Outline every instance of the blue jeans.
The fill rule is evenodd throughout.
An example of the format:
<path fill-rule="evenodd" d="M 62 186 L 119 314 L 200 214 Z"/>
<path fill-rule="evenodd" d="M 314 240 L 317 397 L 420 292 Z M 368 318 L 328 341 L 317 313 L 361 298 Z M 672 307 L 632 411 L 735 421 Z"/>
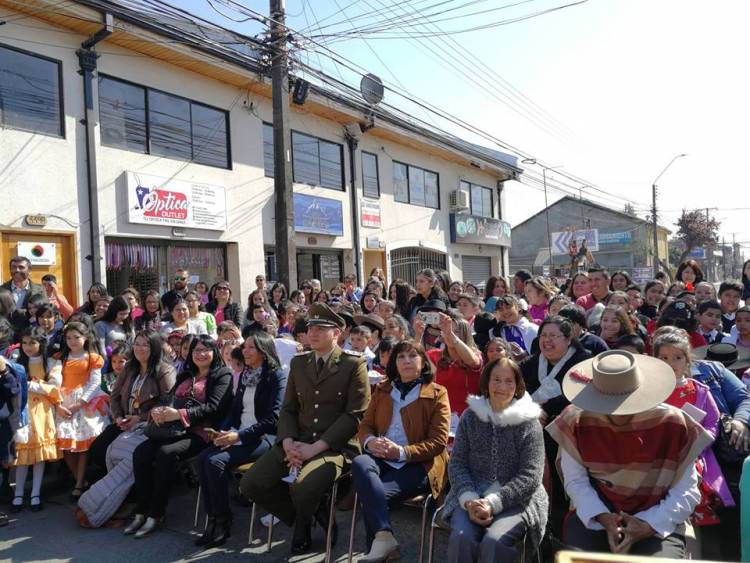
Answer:
<path fill-rule="evenodd" d="M 399 469 L 393 467 L 382 460 L 374 458 L 367 453 L 356 457 L 353 461 L 351 472 L 355 489 L 357 493 L 360 507 L 364 516 L 368 547 L 377 531 L 391 531 L 391 527 L 388 512 L 389 504 L 413 497 L 425 491 L 428 486 L 427 474 L 422 463 L 408 463 Z"/>
<path fill-rule="evenodd" d="M 204 504 L 207 514 L 211 516 L 229 516 L 231 512 L 229 504 L 229 493 L 228 488 L 231 469 L 256 460 L 272 446 L 266 437 L 247 444 L 236 444 L 224 450 L 215 446 L 211 446 L 201 453 L 199 463 L 199 474 Z"/>

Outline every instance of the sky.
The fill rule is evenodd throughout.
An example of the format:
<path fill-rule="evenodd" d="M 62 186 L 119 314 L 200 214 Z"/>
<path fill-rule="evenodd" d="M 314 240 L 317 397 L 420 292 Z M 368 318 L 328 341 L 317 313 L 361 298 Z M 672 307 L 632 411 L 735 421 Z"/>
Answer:
<path fill-rule="evenodd" d="M 538 12 L 573 2 L 564 0 L 287 0 L 288 25 L 304 39 L 320 33 L 343 32 L 370 22 L 391 18 L 389 31 L 348 39 L 314 38 L 318 42 L 381 77 L 389 85 L 423 99 L 548 165 L 586 180 L 582 182 L 561 178 L 555 170 L 548 171 L 551 186 L 564 181 L 575 194 L 584 184 L 583 196 L 621 210 L 629 200 L 642 218 L 650 211 L 652 182 L 676 154 L 681 154 L 659 181 L 660 222 L 673 231 L 681 209 L 707 208 L 721 223 L 720 235 L 743 243 L 746 253 L 750 247 L 750 201 L 745 202 L 750 172 L 743 164 L 748 146 L 750 83 L 745 69 L 750 37 L 745 28 L 750 16 L 750 3 L 745 0 L 594 0 L 512 24 L 448 36 L 415 38 L 413 33 L 467 29 Z M 514 226 L 544 207 L 543 190 L 514 181 L 507 186 L 506 217 Z M 212 9 L 207 0 L 172 0 L 173 4 L 219 24 L 252 35 L 263 29 L 257 22 L 234 23 Z M 315 42 L 303 41 L 308 47 L 297 54 L 303 61 L 356 85 L 360 78 L 315 52 Z M 500 150 L 498 146 L 414 108 L 389 90 L 385 100 L 466 139 Z M 416 13 L 433 15 L 434 24 L 398 28 Z M 240 0 L 246 7 L 268 15 L 268 0 Z M 316 20 L 321 24 L 342 23 L 321 31 L 314 29 Z M 550 203 L 565 194 L 551 187 Z M 455 17 L 485 10 L 493 10 L 460 19 Z M 238 13 L 220 7 L 228 15 L 239 19 Z M 542 169 L 531 165 L 532 173 L 539 175 Z"/>

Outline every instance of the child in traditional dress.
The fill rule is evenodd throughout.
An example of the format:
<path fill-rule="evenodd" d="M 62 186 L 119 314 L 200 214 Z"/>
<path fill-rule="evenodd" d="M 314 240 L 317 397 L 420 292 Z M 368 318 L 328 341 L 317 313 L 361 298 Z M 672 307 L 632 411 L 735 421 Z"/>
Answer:
<path fill-rule="evenodd" d="M 689 334 L 683 329 L 670 326 L 658 329 L 654 335 L 654 356 L 664 361 L 671 366 L 677 379 L 676 386 L 672 393 L 664 402 L 687 412 L 715 438 L 719 430 L 720 412 L 707 385 L 690 378 L 691 347 Z M 691 518 L 694 526 L 706 526 L 720 524 L 716 509 L 722 506 L 729 507 L 736 505 L 711 446 L 707 447 L 700 456 L 697 465 L 702 478 L 700 486 L 701 500 Z"/>
<path fill-rule="evenodd" d="M 11 512 L 18 512 L 22 509 L 25 485 L 29 467 L 32 466 L 32 487 L 29 504 L 32 511 L 39 511 L 43 507 L 40 496 L 42 481 L 46 462 L 56 460 L 61 457 L 57 447 L 55 416 L 55 406 L 61 402 L 62 397 L 60 392 L 61 378 L 61 366 L 59 360 L 49 358 L 47 335 L 41 327 L 29 327 L 22 332 L 19 363 L 25 368 L 28 380 L 27 424 L 16 431 L 15 494 L 11 507 Z"/>
<path fill-rule="evenodd" d="M 65 461 L 75 478 L 76 484 L 70 496 L 75 503 L 83 492 L 88 448 L 109 423 L 107 412 L 107 395 L 101 391 L 101 372 L 104 362 L 103 358 L 94 351 L 96 344 L 87 326 L 79 322 L 69 322 L 64 329 L 64 340 L 61 354 L 62 372 L 62 402 L 57 408 L 57 447 L 63 451 Z"/>
<path fill-rule="evenodd" d="M 128 357 L 131 352 L 131 345 L 124 341 L 117 341 L 113 345 L 106 372 L 102 374 L 101 389 L 110 396 L 116 380 L 123 373 Z"/>

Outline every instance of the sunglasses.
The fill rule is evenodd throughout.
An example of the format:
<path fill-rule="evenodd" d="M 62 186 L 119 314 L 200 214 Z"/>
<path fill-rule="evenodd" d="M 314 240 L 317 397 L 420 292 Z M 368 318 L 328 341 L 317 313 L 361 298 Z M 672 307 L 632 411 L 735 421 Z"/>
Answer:
<path fill-rule="evenodd" d="M 184 281 L 188 278 L 184 277 L 175 276 L 174 279 L 174 281 Z"/>
<path fill-rule="evenodd" d="M 229 287 L 225 286 L 219 286 L 215 289 L 218 291 L 229 291 L 230 289 Z"/>

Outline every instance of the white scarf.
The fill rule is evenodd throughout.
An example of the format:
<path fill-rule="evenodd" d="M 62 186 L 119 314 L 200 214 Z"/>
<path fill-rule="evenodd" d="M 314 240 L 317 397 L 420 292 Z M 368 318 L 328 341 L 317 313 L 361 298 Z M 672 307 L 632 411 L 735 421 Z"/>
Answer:
<path fill-rule="evenodd" d="M 532 394 L 532 400 L 538 404 L 543 404 L 549 400 L 557 397 L 562 394 L 562 389 L 556 377 L 559 372 L 570 358 L 575 354 L 576 350 L 573 346 L 570 346 L 565 354 L 548 373 L 548 362 L 545 356 L 540 352 L 538 366 L 538 379 L 540 383 L 540 387 Z"/>

